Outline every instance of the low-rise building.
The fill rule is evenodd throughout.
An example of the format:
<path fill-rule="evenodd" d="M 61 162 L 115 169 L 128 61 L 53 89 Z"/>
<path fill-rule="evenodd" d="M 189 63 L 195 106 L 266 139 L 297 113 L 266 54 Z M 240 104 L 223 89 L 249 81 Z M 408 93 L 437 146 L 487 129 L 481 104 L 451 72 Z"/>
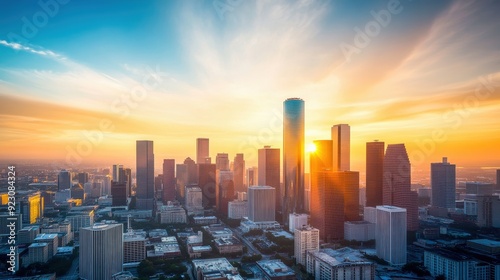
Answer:
<path fill-rule="evenodd" d="M 355 279 L 375 279 L 375 264 L 365 260 L 360 252 L 347 247 L 338 250 L 328 249 L 323 249 L 316 251 L 307 251 L 307 261 L 306 266 L 307 272 L 313 274 L 316 279 L 336 279 L 340 280 Z"/>
<path fill-rule="evenodd" d="M 218 220 L 216 216 L 205 216 L 207 217 L 199 216 L 195 216 L 197 217 L 193 217 L 194 224 L 201 225 L 206 225 L 217 224 L 218 222 Z"/>
<path fill-rule="evenodd" d="M 37 236 L 34 241 L 37 243 L 47 243 L 48 245 L 48 254 L 49 258 L 53 257 L 57 252 L 58 244 L 58 235 L 53 233 L 44 233 L 37 235 Z"/>
<path fill-rule="evenodd" d="M 268 230 L 281 229 L 281 225 L 277 222 L 275 221 L 255 222 L 252 221 L 247 219 L 243 219 L 240 224 L 240 229 L 244 232 L 248 232 L 252 230 L 257 229 Z"/>
<path fill-rule="evenodd" d="M 186 224 L 187 222 L 187 218 L 186 211 L 180 206 L 170 205 L 166 205 L 168 206 L 162 206 L 160 212 L 158 213 L 159 217 L 159 222 L 163 224 Z"/>
<path fill-rule="evenodd" d="M 266 276 L 266 279 L 273 280 L 292 280 L 296 279 L 295 272 L 278 259 L 274 259 L 272 260 L 267 260 L 257 261 L 257 264 L 260 270 L 264 272 Z"/>
<path fill-rule="evenodd" d="M 30 265 L 37 262 L 46 263 L 52 256 L 49 257 L 49 244 L 44 242 L 38 242 L 40 243 L 35 243 L 31 244 L 28 248 L 28 253 L 27 258 L 24 259 L 24 264 L 22 264 L 26 267 Z"/>
<path fill-rule="evenodd" d="M 244 245 L 238 239 L 234 237 L 229 237 L 231 238 L 219 238 L 214 240 L 214 245 L 216 249 L 219 253 L 220 254 L 225 255 L 223 254 L 243 253 L 243 251 Z"/>
<path fill-rule="evenodd" d="M 203 254 L 212 252 L 212 247 L 207 245 L 208 246 L 198 246 L 188 245 L 188 252 L 189 256 L 191 259 L 200 258 L 204 255 Z"/>
<path fill-rule="evenodd" d="M 248 203 L 247 201 L 233 200 L 235 201 L 230 201 L 228 204 L 228 218 L 233 219 L 240 219 L 248 216 Z"/>
<path fill-rule="evenodd" d="M 233 235 L 232 231 L 229 228 L 225 227 L 221 224 L 215 224 L 208 226 L 204 226 L 203 229 L 211 236 L 215 239 L 222 238 L 231 238 Z"/>
<path fill-rule="evenodd" d="M 162 237 L 161 242 L 157 243 L 151 244 L 153 248 L 151 250 L 147 250 L 147 257 L 150 258 L 161 258 L 165 259 L 174 258 L 182 255 L 181 254 L 181 253 L 179 245 L 176 238 L 174 237 Z"/>
<path fill-rule="evenodd" d="M 229 261 L 225 258 L 217 258 L 215 259 L 206 259 L 194 260 L 192 261 L 194 273 L 197 280 L 220 280 L 224 279 L 237 280 L 244 280 L 238 273 L 238 269 L 232 266 Z"/>

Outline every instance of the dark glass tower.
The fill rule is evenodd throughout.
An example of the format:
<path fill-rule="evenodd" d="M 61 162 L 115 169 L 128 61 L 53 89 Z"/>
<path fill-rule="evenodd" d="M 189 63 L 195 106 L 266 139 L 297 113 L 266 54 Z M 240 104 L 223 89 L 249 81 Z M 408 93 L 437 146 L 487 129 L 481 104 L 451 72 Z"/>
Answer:
<path fill-rule="evenodd" d="M 283 172 L 284 187 L 283 194 L 283 214 L 284 224 L 287 225 L 289 214 L 294 212 L 299 213 L 303 213 L 305 209 L 304 170 L 304 129 L 305 125 L 304 118 L 304 100 L 297 98 L 290 98 L 284 101 L 283 136 L 283 161 L 284 165 Z"/>
<path fill-rule="evenodd" d="M 136 166 L 137 186 L 136 193 L 137 205 L 137 209 L 142 210 L 153 210 L 154 206 L 154 164 L 153 145 L 153 141 L 143 140 L 138 140 L 136 143 Z"/>
<path fill-rule="evenodd" d="M 383 142 L 373 141 L 375 142 L 367 142 L 366 145 L 366 206 L 375 207 L 383 204 L 383 171 L 385 143 Z"/>

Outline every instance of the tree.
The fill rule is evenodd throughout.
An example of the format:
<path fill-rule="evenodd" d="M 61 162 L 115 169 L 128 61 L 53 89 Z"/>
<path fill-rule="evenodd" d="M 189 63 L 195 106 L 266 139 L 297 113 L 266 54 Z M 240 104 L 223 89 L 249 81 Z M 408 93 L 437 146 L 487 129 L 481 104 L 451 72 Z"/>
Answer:
<path fill-rule="evenodd" d="M 140 278 L 144 278 L 142 277 L 148 278 L 148 277 L 153 275 L 156 271 L 152 262 L 146 259 L 142 261 L 141 261 L 138 267 L 137 266 L 137 271 L 139 275 Z"/>

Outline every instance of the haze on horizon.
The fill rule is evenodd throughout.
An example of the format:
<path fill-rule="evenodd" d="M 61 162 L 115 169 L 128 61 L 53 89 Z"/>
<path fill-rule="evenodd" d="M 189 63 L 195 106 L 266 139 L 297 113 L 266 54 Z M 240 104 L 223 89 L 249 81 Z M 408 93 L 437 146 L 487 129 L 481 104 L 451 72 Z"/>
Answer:
<path fill-rule="evenodd" d="M 244 153 L 247 166 L 257 165 L 257 149 L 267 145 L 282 148 L 282 103 L 288 97 L 299 97 L 305 100 L 306 144 L 318 139 L 329 139 L 331 125 L 345 122 L 351 126 L 351 156 L 353 170 L 364 170 L 366 142 L 378 139 L 387 143 L 405 143 L 414 169 L 428 169 L 429 162 L 439 162 L 444 155 L 458 166 L 500 166 L 500 42 L 500 20 L 497 15 L 500 5 L 497 1 L 440 1 L 436 3 L 409 1 L 385 1 L 353 3 L 346 1 L 110 1 L 105 3 L 72 1 L 45 9 L 34 2 L 21 5 L 11 2 L 5 3 L 0 15 L 0 159 L 28 159 L 52 160 L 64 163 L 70 152 L 89 147 L 81 156 L 81 165 L 91 162 L 135 163 L 135 140 L 146 139 L 154 141 L 156 163 L 167 157 L 182 161 L 188 156 L 195 158 L 195 140 L 199 137 L 210 138 L 210 156 L 226 151 L 232 161 L 236 153 Z M 40 15 L 46 13 L 46 23 Z"/>

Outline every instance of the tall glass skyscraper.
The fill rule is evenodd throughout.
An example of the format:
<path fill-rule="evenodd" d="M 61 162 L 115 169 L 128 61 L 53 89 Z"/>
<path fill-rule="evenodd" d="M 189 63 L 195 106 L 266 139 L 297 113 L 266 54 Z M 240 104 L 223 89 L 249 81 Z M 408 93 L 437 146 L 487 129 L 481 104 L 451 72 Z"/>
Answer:
<path fill-rule="evenodd" d="M 294 212 L 299 213 L 303 213 L 305 209 L 304 171 L 304 129 L 305 125 L 304 116 L 304 101 L 299 98 L 290 98 L 284 101 L 283 136 L 283 161 L 284 165 L 283 172 L 284 188 L 283 192 L 282 217 L 287 226 L 289 214 Z"/>
<path fill-rule="evenodd" d="M 154 206 L 154 162 L 153 145 L 153 141 L 145 140 L 138 140 L 136 143 L 136 177 L 137 175 L 136 201 L 137 209 L 142 210 L 153 210 Z"/>
<path fill-rule="evenodd" d="M 383 171 L 385 143 L 383 142 L 375 141 L 373 142 L 367 142 L 366 145 L 366 206 L 375 207 L 383 204 Z"/>
<path fill-rule="evenodd" d="M 431 163 L 431 179 L 432 197 L 432 201 L 431 205 L 434 207 L 438 207 L 450 209 L 455 209 L 456 176 L 456 165 L 452 164 L 448 162 L 446 157 L 444 157 L 442 163 Z"/>

